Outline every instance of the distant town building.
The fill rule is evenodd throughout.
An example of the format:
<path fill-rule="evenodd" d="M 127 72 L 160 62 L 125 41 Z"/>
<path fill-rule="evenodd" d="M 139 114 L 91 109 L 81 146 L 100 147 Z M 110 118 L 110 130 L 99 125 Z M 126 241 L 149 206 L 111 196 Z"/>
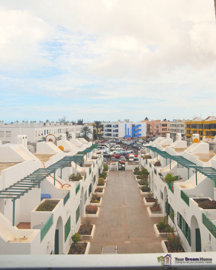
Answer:
<path fill-rule="evenodd" d="M 200 138 L 201 139 L 205 138 L 204 137 L 208 139 L 214 139 L 216 135 L 216 117 L 214 116 L 209 116 L 205 119 L 204 120 L 199 117 L 194 118 L 193 120 L 187 121 L 185 122 L 186 126 L 186 137 L 190 139 L 192 138 L 193 134 L 199 134 Z"/>
<path fill-rule="evenodd" d="M 151 137 L 160 136 L 165 137 L 168 132 L 169 134 L 170 130 L 170 122 L 165 119 L 163 121 L 159 120 L 148 120 L 147 118 L 142 122 L 146 123 L 147 131 L 146 133 L 147 137 Z"/>
<path fill-rule="evenodd" d="M 126 121 L 108 122 L 104 122 L 102 123 L 103 127 L 103 137 L 106 138 L 137 138 L 142 137 L 140 138 L 146 137 L 146 124 L 142 122 L 132 122 L 128 120 L 124 120 Z"/>
<path fill-rule="evenodd" d="M 71 122 L 62 122 L 64 123 L 56 122 L 48 122 L 50 121 L 36 123 L 35 121 L 27 122 L 29 121 L 18 122 L 18 121 L 13 123 L 7 124 L 3 122 L 0 122 L 0 140 L 4 143 L 17 143 L 17 139 L 19 135 L 26 135 L 28 142 L 33 143 L 43 140 L 49 135 L 52 135 L 56 137 L 56 139 L 61 138 L 61 136 L 70 136 L 71 138 L 75 138 L 81 136 L 84 125 L 75 125 Z M 93 126 L 88 126 L 92 132 L 89 135 L 90 139 L 92 139 L 93 131 Z"/>
<path fill-rule="evenodd" d="M 174 120 L 170 122 L 170 134 L 171 138 L 175 139 L 174 140 L 176 139 L 176 135 L 179 134 L 181 134 L 182 138 L 186 137 L 185 136 L 185 120 Z"/>

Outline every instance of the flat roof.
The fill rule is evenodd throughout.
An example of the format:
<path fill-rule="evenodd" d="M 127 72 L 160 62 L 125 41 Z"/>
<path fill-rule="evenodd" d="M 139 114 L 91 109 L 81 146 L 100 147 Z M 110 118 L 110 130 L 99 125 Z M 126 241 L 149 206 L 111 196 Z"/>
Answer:
<path fill-rule="evenodd" d="M 8 168 L 18 164 L 22 162 L 0 162 L 0 171 L 1 171 Z"/>
<path fill-rule="evenodd" d="M 50 158 L 51 157 L 55 154 L 34 154 L 40 161 L 45 162 L 49 160 Z"/>

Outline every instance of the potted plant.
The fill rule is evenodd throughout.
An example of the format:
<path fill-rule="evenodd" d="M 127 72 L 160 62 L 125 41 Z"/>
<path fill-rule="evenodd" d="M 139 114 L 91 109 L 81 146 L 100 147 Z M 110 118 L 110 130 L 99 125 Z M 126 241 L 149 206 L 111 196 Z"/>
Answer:
<path fill-rule="evenodd" d="M 104 172 L 100 173 L 99 178 L 103 178 L 106 179 L 107 175 L 107 172 L 103 171 Z"/>
<path fill-rule="evenodd" d="M 151 211 L 154 212 L 161 212 L 161 210 L 160 206 L 157 201 L 157 199 L 153 206 L 150 207 Z"/>
<path fill-rule="evenodd" d="M 93 203 L 99 204 L 101 200 L 101 197 L 96 195 L 97 194 L 93 194 L 90 202 Z"/>
<path fill-rule="evenodd" d="M 103 168 L 104 172 L 107 172 L 108 170 L 108 165 L 106 164 L 104 164 Z"/>
<path fill-rule="evenodd" d="M 93 238 L 94 231 L 95 229 L 95 225 L 91 224 L 92 223 L 88 220 L 87 219 L 86 223 L 82 224 L 79 229 L 78 233 L 83 237 L 87 237 L 89 236 Z"/>
<path fill-rule="evenodd" d="M 98 179 L 98 184 L 96 185 L 100 186 L 104 186 L 105 183 L 104 178 L 102 178 L 102 177 Z"/>
<path fill-rule="evenodd" d="M 72 237 L 72 240 L 73 242 L 70 247 L 69 250 L 68 254 L 85 254 L 87 247 L 87 242 L 82 243 L 78 243 L 81 241 L 81 237 L 79 233 L 75 233 Z"/>
<path fill-rule="evenodd" d="M 177 177 L 172 174 L 173 173 L 169 173 L 165 176 L 164 181 L 168 184 L 172 183 L 172 182 L 177 180 Z"/>
<path fill-rule="evenodd" d="M 145 185 L 140 188 L 142 192 L 150 192 L 150 187 L 147 185 Z"/>
<path fill-rule="evenodd" d="M 71 174 L 69 177 L 69 181 L 78 181 L 82 179 L 82 177 L 80 173 L 76 173 L 78 174 Z"/>
<path fill-rule="evenodd" d="M 184 252 L 184 250 L 182 246 L 181 241 L 179 236 L 174 234 L 172 234 L 167 237 L 167 241 L 165 241 L 165 244 L 167 248 L 168 252 Z"/>
<path fill-rule="evenodd" d="M 155 166 L 157 167 L 158 165 L 158 167 L 161 166 L 161 162 L 159 160 L 155 162 L 154 165 Z"/>
<path fill-rule="evenodd" d="M 161 221 L 156 224 L 154 224 L 154 228 L 157 236 L 159 237 L 160 236 L 166 236 L 166 235 L 174 232 L 174 229 L 168 224 L 168 220 L 167 217 L 165 217 L 161 220 L 163 221 Z"/>
<path fill-rule="evenodd" d="M 86 215 L 84 216 L 89 217 L 98 217 L 99 213 L 99 209 L 98 206 L 90 204 L 86 206 Z"/>
<path fill-rule="evenodd" d="M 146 180 L 142 179 L 137 183 L 142 186 L 145 185 L 146 185 L 147 187 L 148 183 Z"/>

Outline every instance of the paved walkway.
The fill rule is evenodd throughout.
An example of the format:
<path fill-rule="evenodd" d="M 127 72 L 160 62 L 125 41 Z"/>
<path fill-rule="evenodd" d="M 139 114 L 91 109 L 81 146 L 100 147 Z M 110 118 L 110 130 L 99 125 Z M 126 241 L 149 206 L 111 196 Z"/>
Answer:
<path fill-rule="evenodd" d="M 139 191 L 137 183 L 134 178 L 132 171 L 111 171 L 109 174 L 105 194 L 103 195 L 103 199 L 99 217 L 91 220 L 96 224 L 96 229 L 94 238 L 91 242 L 90 254 L 100 254 L 103 247 L 112 246 L 118 246 L 118 253 L 147 253 L 162 252 L 161 243 L 161 239 L 156 237 L 153 228 L 153 223 L 159 222 L 159 218 L 150 218 L 147 213 L 147 211 Z"/>

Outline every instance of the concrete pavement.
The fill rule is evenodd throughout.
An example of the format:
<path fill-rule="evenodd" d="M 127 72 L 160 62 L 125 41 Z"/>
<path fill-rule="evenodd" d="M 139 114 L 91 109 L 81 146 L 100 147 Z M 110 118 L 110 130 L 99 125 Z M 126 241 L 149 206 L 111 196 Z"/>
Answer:
<path fill-rule="evenodd" d="M 118 253 L 147 253 L 162 252 L 161 243 L 161 239 L 156 237 L 152 225 L 162 219 L 156 218 L 150 218 L 147 213 L 147 211 L 139 191 L 137 183 L 134 178 L 132 171 L 110 171 L 108 177 L 107 184 L 99 216 L 98 218 L 91 218 L 92 222 L 96 224 L 96 229 L 94 237 L 91 242 L 90 254 L 100 254 L 103 247 L 113 246 L 117 246 Z"/>

